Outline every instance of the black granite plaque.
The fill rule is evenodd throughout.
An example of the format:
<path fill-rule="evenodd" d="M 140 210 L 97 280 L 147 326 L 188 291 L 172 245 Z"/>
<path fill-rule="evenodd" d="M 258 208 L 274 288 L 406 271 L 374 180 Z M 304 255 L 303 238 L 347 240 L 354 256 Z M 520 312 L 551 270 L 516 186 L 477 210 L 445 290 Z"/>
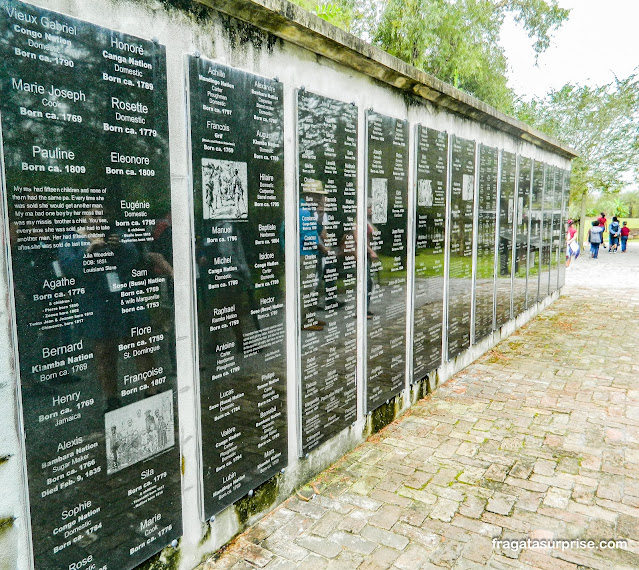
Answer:
<path fill-rule="evenodd" d="M 558 287 L 560 288 L 565 285 L 565 256 L 567 247 L 566 240 L 568 225 L 569 214 L 568 210 L 570 186 L 570 170 L 561 170 L 561 178 L 562 182 L 561 193 L 561 222 L 560 226 L 562 232 L 560 236 L 560 251 L 563 247 L 563 253 L 560 253 L 558 274 Z"/>
<path fill-rule="evenodd" d="M 0 2 L 0 107 L 11 252 L 35 567 L 49 570 L 55 568 L 133 568 L 181 535 L 180 458 L 177 426 L 170 184 L 169 171 L 165 47 L 23 3 L 6 0 Z"/>
<path fill-rule="evenodd" d="M 557 291 L 559 279 L 559 266 L 565 263 L 565 233 L 562 229 L 561 219 L 562 213 L 563 171 L 558 168 L 554 168 L 555 174 L 555 182 L 553 188 L 553 197 L 552 214 L 550 275 L 549 294 Z M 562 245 L 562 238 L 564 242 Z"/>
<path fill-rule="evenodd" d="M 553 166 L 545 164 L 544 186 L 542 210 L 542 232 L 541 263 L 539 293 L 538 300 L 540 301 L 548 296 L 550 288 L 550 282 L 552 251 L 553 202 L 554 198 L 554 177 L 556 169 Z"/>
<path fill-rule="evenodd" d="M 501 161 L 498 224 L 498 234 L 499 238 L 497 251 L 496 298 L 496 327 L 500 327 L 510 320 L 511 316 L 512 274 L 513 243 L 515 220 L 516 160 L 516 155 L 502 150 Z"/>
<path fill-rule="evenodd" d="M 408 122 L 383 115 L 369 110 L 366 115 L 367 137 L 367 366 L 367 410 L 373 410 L 403 389 L 405 378 L 406 352 L 407 216 L 409 139 Z"/>
<path fill-rule="evenodd" d="M 412 381 L 417 382 L 442 363 L 442 334 L 444 279 L 444 252 L 446 205 L 446 193 L 448 162 L 448 134 L 418 125 L 416 129 L 416 193 L 415 202 L 416 206 L 415 271 L 413 338 L 413 368 Z"/>
<path fill-rule="evenodd" d="M 531 177 L 532 160 L 518 155 L 517 160 L 517 191 L 515 204 L 516 216 L 516 225 L 515 230 L 516 248 L 514 254 L 513 281 L 513 316 L 516 317 L 525 311 L 527 304 L 526 287 L 529 232 Z"/>
<path fill-rule="evenodd" d="M 527 308 L 533 307 L 538 300 L 540 282 L 539 284 L 542 223 L 542 213 L 544 178 L 544 163 L 534 160 L 532 170 L 532 181 L 530 201 L 530 222 L 529 243 L 527 267 Z"/>
<path fill-rule="evenodd" d="M 298 210 L 300 235 L 299 284 L 301 367 L 302 454 L 306 453 L 355 421 L 357 409 L 356 394 L 356 371 L 357 349 L 356 326 L 357 305 L 356 300 L 357 272 L 356 246 L 357 184 L 357 106 L 301 90 L 297 94 L 298 180 Z"/>
<path fill-rule="evenodd" d="M 206 518 L 218 512 L 269 478 L 287 464 L 284 245 L 283 93 L 281 83 L 200 58 L 189 57 L 189 90 L 195 232 L 195 254 L 201 413 L 204 509 Z"/>
<path fill-rule="evenodd" d="M 450 192 L 450 236 L 447 333 L 448 337 L 448 360 L 452 359 L 470 346 L 472 287 L 473 209 L 474 199 L 475 157 L 475 142 L 453 136 L 452 141 L 451 185 Z"/>
<path fill-rule="evenodd" d="M 475 327 L 474 342 L 478 342 L 493 331 L 493 321 L 495 274 L 494 270 L 495 256 L 495 243 L 497 223 L 497 193 L 498 171 L 498 149 L 481 144 L 479 151 L 478 231 L 477 236 L 477 251 L 475 297 Z"/>

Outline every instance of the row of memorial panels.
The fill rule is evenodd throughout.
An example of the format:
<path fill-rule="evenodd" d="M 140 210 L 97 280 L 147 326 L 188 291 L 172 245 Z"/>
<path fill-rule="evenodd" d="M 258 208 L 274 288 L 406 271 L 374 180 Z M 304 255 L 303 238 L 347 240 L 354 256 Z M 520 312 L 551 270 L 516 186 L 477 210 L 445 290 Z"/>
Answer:
<path fill-rule="evenodd" d="M 568 190 L 568 171 L 418 125 L 415 134 L 414 194 L 412 198 L 414 228 L 408 229 L 408 153 L 403 142 L 408 140 L 408 123 L 369 111 L 366 115 L 367 168 L 366 173 L 366 235 L 353 236 L 352 242 L 365 242 L 366 272 L 365 312 L 367 316 L 365 390 L 366 410 L 373 410 L 405 388 L 407 358 L 411 360 L 411 381 L 419 381 L 445 361 L 450 360 L 492 332 L 563 285 L 563 218 Z M 349 274 L 340 267 L 356 247 L 347 248 L 351 219 L 344 217 L 342 233 L 338 216 L 325 215 L 326 198 L 313 189 L 319 186 L 314 168 L 306 189 L 300 172 L 301 219 L 312 210 L 320 236 L 327 221 L 332 230 L 323 233 L 335 250 L 302 257 L 300 264 L 303 269 L 311 258 L 311 269 L 318 277 L 309 280 L 302 272 L 300 292 L 301 320 L 302 452 L 306 452 L 337 433 L 355 419 L 356 401 L 355 327 L 348 328 L 357 311 L 354 303 L 349 306 Z M 407 237 L 414 236 L 411 265 L 407 263 Z M 410 347 L 406 342 L 407 319 L 411 322 Z M 316 377 L 318 369 L 328 372 L 324 383 Z M 350 379 L 350 390 L 344 391 L 344 382 L 337 382 L 340 372 L 345 382 Z M 307 248 L 306 254 L 321 250 L 322 238 L 314 248 Z M 407 267 L 414 267 L 414 277 L 407 279 Z M 413 310 L 412 320 L 406 315 L 409 305 Z M 339 331 L 340 314 L 345 324 Z M 318 364 L 318 350 L 323 360 Z"/>
<path fill-rule="evenodd" d="M 286 359 L 299 359 L 299 453 L 307 453 L 357 420 L 358 374 L 365 379 L 366 406 L 369 412 L 400 392 L 406 386 L 407 354 L 413 354 L 412 379 L 416 381 L 534 303 L 561 286 L 562 216 L 566 206 L 567 172 L 417 125 L 415 136 L 414 195 L 409 199 L 409 122 L 366 111 L 366 201 L 358 189 L 358 107 L 303 90 L 297 92 L 298 217 L 285 228 L 283 84 L 197 57 L 188 57 L 188 90 L 193 201 L 193 276 L 195 299 L 203 515 L 208 519 L 287 466 Z M 174 278 L 165 46 L 10 0 L 5 18 L 27 22 L 46 39 L 36 42 L 15 24 L 0 28 L 2 168 L 11 251 L 12 279 L 35 565 L 40 568 L 66 567 L 87 560 L 99 567 L 132 568 L 181 534 L 181 477 L 178 433 L 174 290 L 184 290 L 177 274 Z M 296 240 L 297 331 L 286 331 L 285 236 Z M 362 281 L 359 314 L 366 317 L 366 333 L 358 344 L 358 283 Z M 412 346 L 406 344 L 408 307 L 414 307 Z M 298 355 L 287 354 L 286 336 L 298 339 Z M 366 372 L 357 370 L 357 350 L 366 349 Z M 416 227 L 408 228 L 408 204 L 412 204 Z M 415 276 L 408 277 L 408 254 Z M 52 21 L 61 36 L 50 35 Z"/>

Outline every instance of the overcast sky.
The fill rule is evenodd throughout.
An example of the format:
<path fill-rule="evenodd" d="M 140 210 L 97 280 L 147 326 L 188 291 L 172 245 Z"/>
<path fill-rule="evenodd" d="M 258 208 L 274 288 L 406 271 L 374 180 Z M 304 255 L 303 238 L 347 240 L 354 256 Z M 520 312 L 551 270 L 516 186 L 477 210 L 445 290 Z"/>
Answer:
<path fill-rule="evenodd" d="M 558 89 L 568 82 L 583 84 L 603 84 L 613 80 L 615 74 L 621 78 L 627 77 L 639 64 L 639 0 L 558 0 L 561 7 L 572 9 L 569 18 L 555 34 L 550 47 L 539 58 L 537 68 L 534 64 L 534 54 L 531 41 L 523 30 L 512 22 L 505 24 L 502 34 L 502 41 L 509 63 L 509 85 L 521 96 L 527 99 L 533 96 L 542 96 L 552 89 Z"/>

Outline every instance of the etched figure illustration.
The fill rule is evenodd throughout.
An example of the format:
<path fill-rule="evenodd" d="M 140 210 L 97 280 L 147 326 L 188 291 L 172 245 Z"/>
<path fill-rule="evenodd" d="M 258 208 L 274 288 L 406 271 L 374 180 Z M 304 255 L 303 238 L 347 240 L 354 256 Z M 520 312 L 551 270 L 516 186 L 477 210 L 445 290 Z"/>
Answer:
<path fill-rule="evenodd" d="M 117 409 L 105 415 L 105 424 L 107 459 L 107 474 L 112 474 L 134 464 L 149 458 L 173 446 L 175 442 L 172 401 L 173 403 L 173 391 L 169 390 Z"/>
<path fill-rule="evenodd" d="M 474 176 L 467 174 L 463 174 L 462 193 L 462 200 L 472 200 L 474 193 Z"/>
<path fill-rule="evenodd" d="M 374 178 L 371 180 L 372 188 L 372 224 L 385 224 L 387 221 L 388 193 L 388 179 Z"/>
<path fill-rule="evenodd" d="M 203 219 L 218 219 L 231 220 L 246 219 L 248 215 L 248 197 L 247 166 L 246 162 L 237 162 L 204 158 L 202 162 L 203 196 Z"/>
<path fill-rule="evenodd" d="M 423 179 L 418 181 L 418 206 L 423 207 L 433 207 L 433 198 L 432 181 L 430 180 Z"/>

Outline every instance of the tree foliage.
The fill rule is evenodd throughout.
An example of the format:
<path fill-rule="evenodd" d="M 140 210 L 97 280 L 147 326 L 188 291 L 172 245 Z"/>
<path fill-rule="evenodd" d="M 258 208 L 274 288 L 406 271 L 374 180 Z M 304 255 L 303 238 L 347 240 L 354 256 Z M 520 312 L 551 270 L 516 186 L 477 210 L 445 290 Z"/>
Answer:
<path fill-rule="evenodd" d="M 502 109 L 508 106 L 513 97 L 506 83 L 507 61 L 498 42 L 501 23 L 479 2 L 472 0 L 450 3 L 445 0 L 411 0 L 405 4 L 402 0 L 389 0 L 373 36 L 375 43 L 390 53 L 443 80 L 476 96 L 486 102 Z"/>
<path fill-rule="evenodd" d="M 543 52 L 550 44 L 552 33 L 568 18 L 569 11 L 559 7 L 556 0 L 336 0 L 314 4 L 311 0 L 292 0 L 296 3 L 360 37 L 377 45 L 389 53 L 473 95 L 505 112 L 511 112 L 515 94 L 507 85 L 507 57 L 499 43 L 499 35 L 506 16 L 510 15 L 525 29 L 532 42 L 532 48 L 536 54 Z"/>
<path fill-rule="evenodd" d="M 632 190 L 630 191 L 624 190 L 618 194 L 603 194 L 589 197 L 586 203 L 586 212 L 587 216 L 597 216 L 602 211 L 611 216 L 617 216 L 623 218 L 634 218 L 639 217 L 639 190 Z"/>
<path fill-rule="evenodd" d="M 521 120 L 573 147 L 580 155 L 572 162 L 570 202 L 580 205 L 580 242 L 583 237 L 588 200 L 600 192 L 609 197 L 614 197 L 625 185 L 629 176 L 637 177 L 639 170 L 639 76 L 634 74 L 624 80 L 617 79 L 606 85 L 593 87 L 568 84 L 559 90 L 551 92 L 543 98 L 534 99 L 529 102 L 519 103 L 516 113 Z"/>
<path fill-rule="evenodd" d="M 617 79 L 606 85 L 593 87 L 568 84 L 559 90 L 550 92 L 546 97 L 519 103 L 516 110 L 518 118 L 578 150 L 579 157 L 573 161 L 571 181 L 571 194 L 576 198 L 598 191 L 609 193 L 619 192 L 626 183 L 629 174 L 636 176 L 639 172 L 639 130 L 637 126 L 639 119 L 639 75 L 634 74 L 625 79 Z"/>
<path fill-rule="evenodd" d="M 372 42 L 391 54 L 457 87 L 506 112 L 511 111 L 514 94 L 507 84 L 507 57 L 499 43 L 499 36 L 505 17 L 509 14 L 524 27 L 532 41 L 532 47 L 537 55 L 549 46 L 552 33 L 568 17 L 568 11 L 558 7 L 555 0 L 354 0 L 335 0 L 333 4 L 341 6 L 344 13 L 349 15 L 347 29 Z"/>
<path fill-rule="evenodd" d="M 629 211 L 629 217 L 639 217 L 639 190 L 634 190 L 629 192 L 625 192 L 620 195 L 620 197 L 627 206 Z"/>
<path fill-rule="evenodd" d="M 313 0 L 290 0 L 295 4 L 313 13 L 332 24 L 347 31 L 350 31 L 355 18 L 354 13 L 354 7 L 356 0 L 315 1 Z"/>
<path fill-rule="evenodd" d="M 612 196 L 608 195 L 602 195 L 595 201 L 593 206 L 588 207 L 586 210 L 586 215 L 589 216 L 598 217 L 601 212 L 605 212 L 608 217 L 616 216 L 622 218 L 630 217 L 630 207 L 624 195 L 616 195 Z"/>

